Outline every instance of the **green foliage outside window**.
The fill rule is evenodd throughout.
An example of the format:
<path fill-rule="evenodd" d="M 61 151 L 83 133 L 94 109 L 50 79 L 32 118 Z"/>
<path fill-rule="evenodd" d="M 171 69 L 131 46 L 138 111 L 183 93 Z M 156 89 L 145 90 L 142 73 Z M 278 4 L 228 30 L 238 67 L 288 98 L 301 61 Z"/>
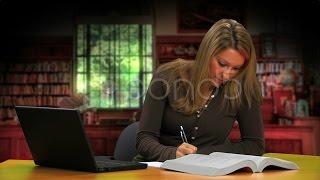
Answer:
<path fill-rule="evenodd" d="M 91 24 L 81 24 L 77 26 L 76 77 L 76 92 L 88 95 L 90 107 L 110 108 L 114 109 L 123 108 L 138 108 L 142 105 L 145 93 L 152 76 L 153 67 L 152 44 L 152 26 L 148 24 L 115 24 L 111 25 Z"/>

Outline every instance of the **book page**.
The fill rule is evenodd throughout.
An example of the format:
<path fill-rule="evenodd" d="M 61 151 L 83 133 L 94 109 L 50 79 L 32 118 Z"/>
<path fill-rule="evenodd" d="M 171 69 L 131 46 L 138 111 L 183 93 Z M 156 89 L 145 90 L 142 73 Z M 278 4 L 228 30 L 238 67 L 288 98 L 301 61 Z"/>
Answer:
<path fill-rule="evenodd" d="M 227 153 L 217 152 L 213 152 L 215 153 L 211 153 L 210 156 L 216 156 L 228 158 L 232 158 L 242 160 L 250 160 L 254 162 L 256 164 L 257 168 L 257 172 L 262 172 L 265 167 L 272 165 L 279 167 L 281 167 L 287 169 L 298 169 L 298 167 L 295 163 L 288 161 L 276 158 L 267 157 L 259 156 L 247 155 L 239 154 Z"/>
<path fill-rule="evenodd" d="M 293 169 L 291 170 L 299 169 L 298 165 L 296 163 L 289 161 L 276 158 L 266 157 L 266 159 L 261 162 L 258 167 L 259 172 L 262 172 L 267 166 L 271 166 L 271 165 L 279 167 L 286 169 Z"/>
<path fill-rule="evenodd" d="M 224 158 L 228 158 L 242 160 L 250 160 L 254 162 L 255 162 L 255 163 L 258 168 L 259 164 L 261 164 L 263 160 L 268 159 L 268 157 L 257 156 L 249 155 L 240 154 L 228 153 L 218 152 L 214 152 L 208 155 L 213 156 L 215 156 Z"/>
<path fill-rule="evenodd" d="M 191 163 L 194 165 L 199 166 L 212 167 L 218 169 L 222 169 L 228 167 L 246 160 L 247 159 L 239 158 L 234 158 L 233 156 L 227 155 L 210 156 L 201 154 L 191 154 L 187 156 L 183 156 L 186 158 L 177 159 L 175 159 L 181 163 Z"/>
<path fill-rule="evenodd" d="M 228 174 L 234 171 L 242 168 L 247 167 L 251 168 L 253 172 L 257 171 L 256 165 L 251 161 L 243 159 L 235 158 L 226 155 L 220 156 L 219 155 L 213 156 L 206 155 L 200 154 L 190 154 L 179 158 L 165 161 L 161 167 L 167 169 L 185 172 L 193 174 L 208 175 L 214 176 L 215 175 L 223 175 Z"/>

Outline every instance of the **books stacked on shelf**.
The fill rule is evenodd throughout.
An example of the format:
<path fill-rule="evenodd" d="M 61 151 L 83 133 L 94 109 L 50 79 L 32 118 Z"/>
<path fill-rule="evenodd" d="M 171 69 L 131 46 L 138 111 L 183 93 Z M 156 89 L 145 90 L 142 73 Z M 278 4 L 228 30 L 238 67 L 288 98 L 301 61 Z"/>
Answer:
<path fill-rule="evenodd" d="M 36 73 L 26 74 L 18 73 L 20 74 L 14 73 L 8 73 L 6 77 L 5 78 L 6 83 L 11 84 L 21 84 L 40 83 L 44 84 L 59 83 L 69 83 L 70 81 L 69 77 L 70 78 L 69 74 L 63 72 L 51 73 L 46 73 L 42 72 L 44 73 Z"/>
<path fill-rule="evenodd" d="M 12 62 L 8 63 L 2 62 L 0 65 L 0 81 L 1 85 L 0 90 L 0 121 L 7 120 L 11 120 L 16 118 L 14 110 L 14 105 L 42 106 L 57 107 L 60 100 L 64 97 L 70 95 L 71 91 L 70 83 L 71 81 L 71 73 L 70 63 L 65 61 L 45 61 L 33 63 Z"/>
<path fill-rule="evenodd" d="M 8 65 L 9 67 L 9 72 L 20 72 L 24 73 L 33 72 L 68 72 L 70 68 L 69 65 L 70 64 L 66 62 L 56 61 L 46 61 L 48 62 L 36 63 L 17 63 Z"/>
<path fill-rule="evenodd" d="M 275 73 L 276 74 L 281 72 L 281 70 L 288 69 L 292 69 L 296 72 L 298 73 L 302 73 L 302 63 L 294 59 L 289 59 L 287 60 L 281 60 L 265 61 L 258 61 L 257 66 L 257 74 L 271 73 Z"/>
<path fill-rule="evenodd" d="M 68 84 L 62 83 L 64 84 L 52 84 L 54 85 L 46 84 L 42 84 L 22 85 L 5 85 L 0 88 L 0 92 L 1 96 L 14 96 L 12 95 L 19 96 L 23 96 L 42 95 L 69 95 L 70 93 L 70 89 Z"/>
<path fill-rule="evenodd" d="M 257 67 L 257 77 L 260 83 L 262 92 L 262 95 L 267 98 L 271 98 L 272 96 L 272 88 L 276 86 L 278 79 L 280 73 L 285 70 L 293 70 L 296 74 L 298 79 L 296 85 L 298 87 L 302 87 L 303 85 L 303 69 L 302 64 L 299 60 L 293 59 L 275 59 L 269 60 L 258 60 Z"/>

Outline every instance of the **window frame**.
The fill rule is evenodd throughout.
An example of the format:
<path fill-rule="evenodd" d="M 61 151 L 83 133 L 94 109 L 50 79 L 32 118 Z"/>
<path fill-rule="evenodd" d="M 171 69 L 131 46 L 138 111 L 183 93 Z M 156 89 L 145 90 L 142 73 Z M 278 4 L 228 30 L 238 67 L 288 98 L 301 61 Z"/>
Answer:
<path fill-rule="evenodd" d="M 123 16 L 119 17 L 119 16 L 114 17 L 108 16 L 109 17 L 103 16 L 84 16 L 80 17 L 75 17 L 75 22 L 73 26 L 74 38 L 73 37 L 74 45 L 72 65 L 72 75 L 73 79 L 72 84 L 72 92 L 77 94 L 77 52 L 78 48 L 77 41 L 78 34 L 77 29 L 77 25 L 82 24 L 88 24 L 92 25 L 97 24 L 95 25 L 112 24 L 150 24 L 152 28 L 152 46 L 151 50 L 152 50 L 151 56 L 152 60 L 152 73 L 154 72 L 157 62 L 156 64 L 155 53 L 155 25 L 152 16 L 126 16 L 128 17 Z M 140 99 L 139 105 L 140 106 L 135 108 L 129 107 L 113 107 L 109 108 L 105 107 L 94 107 L 95 109 L 100 110 L 116 111 L 135 110 L 139 110 L 143 107 L 143 103 L 144 99 Z M 143 91 L 143 87 L 140 83 L 139 91 Z M 143 77 L 138 78 L 142 80 L 143 80 Z M 145 72 L 143 70 L 143 72 L 141 74 Z"/>

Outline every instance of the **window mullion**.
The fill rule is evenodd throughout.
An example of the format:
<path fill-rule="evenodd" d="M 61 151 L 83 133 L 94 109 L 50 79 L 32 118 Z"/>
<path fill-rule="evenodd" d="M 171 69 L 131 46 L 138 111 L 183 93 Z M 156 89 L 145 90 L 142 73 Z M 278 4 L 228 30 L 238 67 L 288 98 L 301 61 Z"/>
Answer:
<path fill-rule="evenodd" d="M 118 83 L 118 88 L 119 86 L 118 92 L 118 96 L 119 98 L 117 106 L 119 106 L 116 108 L 119 108 L 122 102 L 121 96 L 122 92 L 121 83 L 121 78 L 120 65 L 120 61 L 122 57 L 120 53 L 120 25 L 116 25 L 117 29 L 116 34 L 117 32 L 116 40 L 118 48 L 117 46 L 118 53 L 117 51 L 117 57 L 116 61 L 117 67 Z"/>
<path fill-rule="evenodd" d="M 116 108 L 117 104 L 117 98 L 118 100 L 116 92 L 117 90 L 117 85 L 116 80 L 117 76 L 116 67 L 115 63 L 117 58 L 116 57 L 116 38 L 115 38 L 116 36 L 115 27 L 116 29 L 115 25 L 112 25 L 113 29 L 112 27 L 112 32 L 113 48 L 113 63 L 112 61 L 113 67 L 112 66 L 113 70 L 113 75 L 114 79 L 113 77 L 114 84 L 113 99 L 114 100 L 113 104 L 113 108 Z"/>
<path fill-rule="evenodd" d="M 129 81 L 129 87 L 128 91 L 129 97 L 129 107 L 131 107 L 131 100 L 130 96 L 131 92 L 131 58 L 132 60 L 131 56 L 130 43 L 130 29 L 131 25 L 127 25 L 128 41 L 128 49 L 127 53 L 128 51 L 129 66 L 128 65 L 129 69 L 128 67 Z"/>
<path fill-rule="evenodd" d="M 101 61 L 102 57 L 101 50 L 102 34 L 102 25 L 99 25 L 99 37 L 100 37 L 98 41 L 99 49 L 99 57 L 98 55 L 99 61 L 99 85 L 100 83 L 99 90 L 99 107 L 101 107 L 102 99 L 101 101 L 102 96 L 101 91 L 102 93 L 101 89 L 102 90 L 101 88 L 103 88 L 101 82 L 101 77 L 102 73 L 101 71 L 102 67 L 102 63 Z"/>
<path fill-rule="evenodd" d="M 139 81 L 142 82 L 143 82 L 143 72 L 142 74 L 143 69 L 142 65 L 143 63 L 142 46 L 144 45 L 142 44 L 143 38 L 143 33 L 142 31 L 143 25 L 139 24 L 139 32 L 138 30 L 139 36 L 138 34 L 139 43 L 138 47 L 139 51 Z M 144 93 L 142 91 L 143 87 L 142 83 L 139 83 L 139 93 L 140 95 Z M 139 102 L 141 108 L 142 106 L 142 98 L 139 98 Z"/>
<path fill-rule="evenodd" d="M 86 35 L 87 36 L 86 41 L 86 71 L 87 69 L 86 77 L 87 83 L 86 81 L 87 94 L 90 98 L 91 92 L 90 94 L 91 90 L 90 86 L 91 72 L 91 52 L 90 54 L 91 46 L 90 42 L 91 40 L 91 32 L 90 28 L 91 28 L 90 24 L 87 24 L 86 27 L 87 28 Z"/>

